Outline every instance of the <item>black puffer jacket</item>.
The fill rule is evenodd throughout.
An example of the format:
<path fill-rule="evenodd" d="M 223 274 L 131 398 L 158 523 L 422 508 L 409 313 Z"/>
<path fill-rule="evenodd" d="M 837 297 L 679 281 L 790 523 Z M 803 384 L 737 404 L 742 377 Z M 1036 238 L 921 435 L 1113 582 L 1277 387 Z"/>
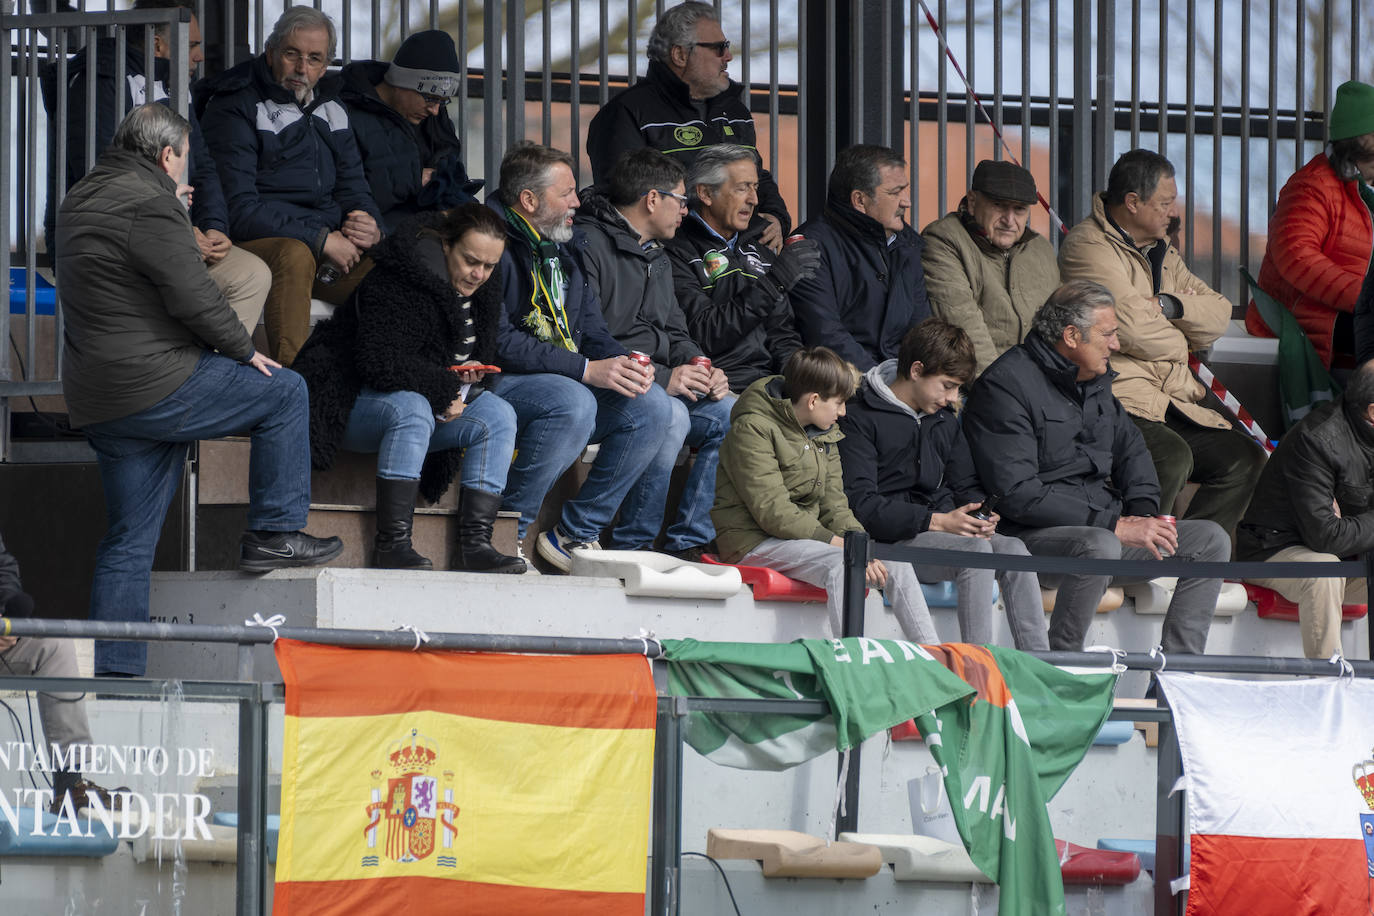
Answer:
<path fill-rule="evenodd" d="M 901 340 L 907 330 L 931 315 L 922 268 L 923 242 L 908 224 L 889 242 L 883 225 L 844 202 L 831 199 L 826 202 L 822 215 L 807 221 L 797 232 L 821 245 L 822 263 L 814 277 L 800 281 L 790 292 L 802 338 L 807 346 L 826 345 L 865 372 L 875 364 L 897 356 Z"/>
<path fill-rule="evenodd" d="M 456 373 L 449 370 L 453 354 L 463 349 L 460 298 L 449 282 L 439 241 L 416 234 L 426 221 L 423 216 L 372 250 L 376 264 L 346 304 L 317 326 L 291 367 L 306 379 L 309 390 L 312 465 L 321 470 L 331 467 L 355 400 L 364 385 L 379 391 L 414 391 L 426 397 L 437 415 L 457 397 L 461 384 Z M 499 269 L 474 294 L 471 305 L 477 340 L 471 358 L 490 365 L 495 357 L 502 284 Z M 421 494 L 436 502 L 457 475 L 461 462 L 460 448 L 429 453 L 421 471 Z"/>
<path fill-rule="evenodd" d="M 648 146 L 675 157 L 688 169 L 702 149 L 727 142 L 756 150 L 756 135 L 753 117 L 743 101 L 744 86 L 731 80 L 726 90 L 707 100 L 693 100 L 686 84 L 659 61 L 651 61 L 646 76 L 608 101 L 592 120 L 588 128 L 587 147 L 595 182 L 604 186 L 621 154 Z M 759 161 L 758 211 L 778 218 L 785 236 L 793 224 L 773 175 Z M 757 213 L 754 221 L 761 232 Z"/>
<path fill-rule="evenodd" d="M 461 156 L 461 144 L 445 107 L 414 126 L 383 101 L 376 91 L 390 64 L 371 60 L 351 62 L 340 70 L 343 83 L 339 98 L 346 108 L 371 193 L 382 214 L 382 231 L 392 233 L 406 217 L 426 210 L 445 209 L 473 199 L 483 182 L 469 180 Z M 422 169 L 436 169 L 436 179 L 452 186 L 453 196 L 423 202 Z"/>
<path fill-rule="evenodd" d="M 582 206 L 575 220 L 588 242 L 582 256 L 583 268 L 602 305 L 603 315 L 610 333 L 627 349 L 648 353 L 654 364 L 656 382 L 666 389 L 673 367 L 684 364 L 703 352 L 691 338 L 674 290 L 670 263 L 663 245 L 655 240 L 641 247 L 638 234 L 608 201 L 593 189 L 581 193 Z"/>
<path fill-rule="evenodd" d="M 688 332 L 706 355 L 727 375 L 731 390 L 738 393 L 758 379 L 780 372 L 787 359 L 801 346 L 787 295 L 767 275 L 773 253 L 759 242 L 757 225 L 737 235 L 734 245 L 727 245 L 694 213 L 685 218 L 674 239 L 667 244 L 678 301 L 686 317 Z"/>
<path fill-rule="evenodd" d="M 983 373 L 972 387 L 962 421 L 978 474 L 987 492 L 1002 494 L 997 509 L 1002 516 L 1001 533 L 1015 535 L 1024 530 L 1060 526 L 1095 526 L 1112 530 L 1122 516 L 1147 516 L 1157 514 L 1160 492 L 1153 461 L 1140 433 L 1111 391 L 1113 371 L 1079 384 L 1076 367 L 1032 330 L 1024 343 L 1008 350 Z"/>
<path fill-rule="evenodd" d="M 932 513 L 951 511 L 958 505 L 981 501 L 984 495 L 957 417 L 950 408 L 943 408 L 918 420 L 875 389 L 872 374 L 885 370 L 883 381 L 888 384 L 896 377 L 894 360 L 871 369 L 863 385 L 848 402 L 846 415 L 838 421 L 844 437 L 839 444 L 845 491 L 852 511 L 870 535 L 885 543 L 906 540 L 928 530 Z"/>
<path fill-rule="evenodd" d="M 1239 560 L 1264 560 L 1283 547 L 1302 545 L 1313 551 L 1348 557 L 1374 549 L 1374 429 L 1342 398 L 1317 406 L 1284 436 L 1262 471 L 1246 515 L 1237 529 L 1237 555 Z M 1339 505 L 1339 515 L 1333 510 L 1333 501 Z"/>

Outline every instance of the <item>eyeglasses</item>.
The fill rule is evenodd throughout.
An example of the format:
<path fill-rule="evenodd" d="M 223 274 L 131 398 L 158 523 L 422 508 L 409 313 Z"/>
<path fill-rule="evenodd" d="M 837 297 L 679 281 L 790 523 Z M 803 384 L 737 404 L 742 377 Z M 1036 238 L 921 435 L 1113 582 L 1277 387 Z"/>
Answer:
<path fill-rule="evenodd" d="M 686 209 L 689 205 L 689 198 L 685 195 L 662 189 L 653 189 L 663 196 L 672 198 L 676 200 L 681 208 Z M 644 196 L 647 196 L 647 191 Z"/>
<path fill-rule="evenodd" d="M 323 55 L 316 53 L 305 55 L 295 48 L 285 48 L 280 51 L 281 58 L 293 67 L 303 60 L 312 69 L 320 69 L 328 66 L 328 59 Z"/>
<path fill-rule="evenodd" d="M 695 47 L 705 48 L 711 50 L 719 57 L 723 57 L 729 49 L 731 45 L 729 39 L 717 42 L 695 42 Z"/>
<path fill-rule="evenodd" d="M 449 100 L 446 96 L 426 94 L 421 93 L 422 99 L 426 106 L 433 105 L 446 106 Z"/>

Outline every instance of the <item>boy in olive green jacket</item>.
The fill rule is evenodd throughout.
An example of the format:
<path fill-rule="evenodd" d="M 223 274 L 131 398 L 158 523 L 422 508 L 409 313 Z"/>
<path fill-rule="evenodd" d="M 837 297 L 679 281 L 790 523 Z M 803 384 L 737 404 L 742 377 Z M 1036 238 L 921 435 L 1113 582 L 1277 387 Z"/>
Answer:
<path fill-rule="evenodd" d="M 858 375 L 854 367 L 827 347 L 812 347 L 795 352 L 780 375 L 759 379 L 745 390 L 731 413 L 731 427 L 721 447 L 712 517 L 721 561 L 766 567 L 827 590 L 832 635 L 841 635 L 844 533 L 864 530 L 851 512 L 844 492 L 837 442 L 843 437 L 836 424 L 856 388 Z M 885 590 L 907 638 L 920 643 L 939 642 L 914 570 L 905 562 L 886 566 L 876 558 L 867 565 L 867 583 Z"/>

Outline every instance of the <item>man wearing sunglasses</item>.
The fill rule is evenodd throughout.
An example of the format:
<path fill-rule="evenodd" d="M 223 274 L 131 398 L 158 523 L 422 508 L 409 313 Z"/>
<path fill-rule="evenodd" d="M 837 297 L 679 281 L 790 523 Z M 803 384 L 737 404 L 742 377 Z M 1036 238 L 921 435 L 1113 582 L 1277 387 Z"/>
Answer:
<path fill-rule="evenodd" d="M 650 62 L 646 76 L 608 102 L 590 122 L 587 145 L 595 183 L 604 185 L 621 154 L 647 145 L 673 156 L 689 169 L 702 149 L 724 143 L 756 149 L 754 121 L 743 99 L 744 87 L 730 79 L 726 70 L 733 57 L 715 9 L 708 3 L 686 2 L 665 11 L 656 24 L 646 49 Z M 759 160 L 757 221 L 761 242 L 778 252 L 793 223 L 775 181 Z"/>
<path fill-rule="evenodd" d="M 390 62 L 366 60 L 350 63 L 341 69 L 344 85 L 339 97 L 346 107 L 372 195 L 381 211 L 383 232 L 392 233 L 403 219 L 418 212 L 447 209 L 472 200 L 483 183 L 469 179 L 463 163 L 460 143 L 446 106 L 458 92 L 461 68 L 453 39 L 441 30 L 424 30 L 408 36 Z"/>

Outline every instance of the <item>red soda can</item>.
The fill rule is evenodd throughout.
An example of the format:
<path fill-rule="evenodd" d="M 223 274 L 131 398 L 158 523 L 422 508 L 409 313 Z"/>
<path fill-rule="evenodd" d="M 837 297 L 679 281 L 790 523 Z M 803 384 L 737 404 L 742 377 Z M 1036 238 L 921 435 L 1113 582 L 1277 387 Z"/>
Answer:
<path fill-rule="evenodd" d="M 1176 529 L 1177 525 L 1177 521 L 1176 516 L 1164 514 L 1159 514 L 1154 517 L 1167 523 L 1172 527 Z"/>
<path fill-rule="evenodd" d="M 652 368 L 652 360 L 648 353 L 636 350 L 630 353 L 630 358 L 635 362 L 646 368 Z"/>
<path fill-rule="evenodd" d="M 790 246 L 796 242 L 804 240 L 805 236 L 799 233 L 796 233 L 786 238 L 785 242 L 785 246 Z"/>
<path fill-rule="evenodd" d="M 710 358 L 703 355 L 699 355 L 692 358 L 689 362 L 691 365 L 700 366 L 707 370 L 711 370 L 712 364 Z"/>

